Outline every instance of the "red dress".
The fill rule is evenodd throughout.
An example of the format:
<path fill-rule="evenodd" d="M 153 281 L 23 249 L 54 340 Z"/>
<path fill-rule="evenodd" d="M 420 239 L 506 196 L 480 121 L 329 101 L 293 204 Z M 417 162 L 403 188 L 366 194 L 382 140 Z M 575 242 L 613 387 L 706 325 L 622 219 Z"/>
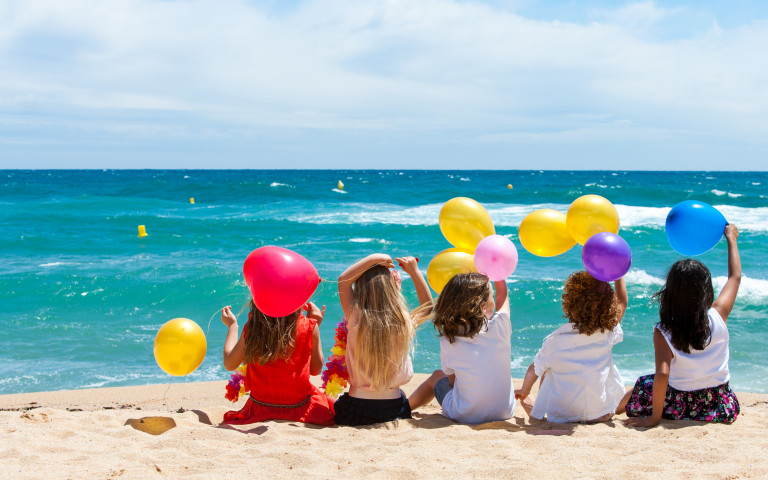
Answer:
<path fill-rule="evenodd" d="M 321 425 L 334 425 L 334 411 L 333 402 L 317 387 L 310 382 L 310 363 L 314 328 L 316 324 L 316 320 L 301 315 L 297 321 L 295 348 L 291 357 L 287 360 L 280 359 L 264 365 L 248 364 L 246 369 L 245 388 L 250 391 L 250 396 L 242 410 L 225 412 L 223 424 L 248 424 L 268 420 L 288 420 Z M 242 335 L 247 335 L 246 328 Z"/>

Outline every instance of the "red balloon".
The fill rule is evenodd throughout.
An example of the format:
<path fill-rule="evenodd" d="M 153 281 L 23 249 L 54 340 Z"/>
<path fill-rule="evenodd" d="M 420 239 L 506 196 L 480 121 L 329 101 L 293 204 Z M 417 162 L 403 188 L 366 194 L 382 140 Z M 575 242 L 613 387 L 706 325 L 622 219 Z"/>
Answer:
<path fill-rule="evenodd" d="M 252 251 L 245 260 L 243 270 L 245 281 L 249 288 L 256 307 L 265 314 L 272 317 L 281 317 L 291 314 L 303 306 L 310 298 L 318 286 L 320 279 L 314 266 L 304 257 L 290 250 L 274 246 L 265 246 Z"/>

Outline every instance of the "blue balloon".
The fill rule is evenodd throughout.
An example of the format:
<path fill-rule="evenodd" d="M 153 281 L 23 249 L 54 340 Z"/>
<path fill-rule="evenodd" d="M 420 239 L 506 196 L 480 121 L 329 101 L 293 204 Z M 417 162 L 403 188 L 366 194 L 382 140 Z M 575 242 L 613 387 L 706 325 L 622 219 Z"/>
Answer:
<path fill-rule="evenodd" d="M 608 282 L 617 280 L 625 275 L 631 266 L 631 250 L 626 241 L 619 236 L 610 232 L 602 232 L 591 236 L 585 243 L 582 252 L 582 259 L 586 270 L 593 277 L 599 280 Z"/>
<path fill-rule="evenodd" d="M 684 255 L 693 256 L 702 254 L 712 249 L 722 238 L 727 221 L 720 211 L 708 204 L 693 199 L 676 204 L 668 214 L 666 221 L 666 233 L 670 244 L 674 250 Z"/>

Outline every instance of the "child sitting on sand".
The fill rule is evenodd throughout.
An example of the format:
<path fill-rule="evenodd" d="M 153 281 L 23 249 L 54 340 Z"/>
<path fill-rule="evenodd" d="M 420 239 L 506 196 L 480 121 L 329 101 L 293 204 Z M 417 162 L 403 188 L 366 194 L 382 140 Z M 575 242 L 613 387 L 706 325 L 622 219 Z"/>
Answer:
<path fill-rule="evenodd" d="M 250 392 L 249 398 L 241 410 L 226 412 L 222 424 L 246 424 L 269 420 L 289 420 L 322 425 L 334 425 L 333 401 L 310 382 L 310 375 L 320 375 L 323 363 L 322 347 L 318 328 L 323 319 L 325 306 L 320 310 L 311 302 L 304 306 L 307 316 L 302 315 L 301 309 L 285 317 L 270 317 L 261 312 L 251 300 L 249 318 L 238 340 L 237 319 L 228 305 L 222 309 L 222 321 L 228 328 L 223 354 L 223 363 L 226 370 L 235 370 L 242 362 L 247 364 L 245 386 Z"/>
<path fill-rule="evenodd" d="M 612 347 L 623 339 L 623 332 L 620 324 L 628 303 L 627 291 L 623 278 L 615 281 L 615 292 L 608 283 L 594 278 L 586 271 L 579 271 L 570 275 L 566 282 L 562 296 L 562 309 L 568 322 L 546 337 L 541 348 L 526 373 L 522 387 L 514 392 L 530 417 L 559 423 L 605 421 L 612 417 L 625 392 L 623 381 L 613 361 Z M 529 393 L 538 376 L 543 378 L 534 404 L 530 400 Z"/>
<path fill-rule="evenodd" d="M 660 320 L 654 329 L 654 341 L 656 368 L 655 375 L 642 376 L 637 381 L 632 391 L 627 393 L 618 411 L 625 411 L 630 418 L 625 423 L 639 427 L 654 427 L 662 418 L 675 420 L 684 419 L 728 423 L 734 422 L 740 411 L 738 399 L 728 385 L 729 335 L 726 323 L 735 302 L 741 279 L 741 264 L 737 245 L 738 231 L 736 225 L 727 225 L 724 230 L 728 248 L 728 278 L 717 299 L 713 303 L 714 293 L 709 270 L 701 262 L 691 259 L 680 260 L 671 266 L 664 286 L 656 295 L 660 305 Z"/>
<path fill-rule="evenodd" d="M 505 281 L 494 282 L 495 298 L 488 277 L 477 273 L 456 274 L 446 285 L 436 303 L 433 322 L 440 336 L 441 370 L 437 370 L 413 392 L 409 400 L 412 409 L 423 406 L 434 398 L 441 404 L 443 415 L 456 421 L 474 424 L 510 418 L 513 414 L 515 402 L 511 378 L 511 328 L 509 303 Z"/>
<path fill-rule="evenodd" d="M 408 402 L 400 387 L 409 381 L 413 374 L 410 352 L 420 316 L 411 317 L 400 290 L 400 278 L 390 257 L 384 254 L 373 254 L 350 266 L 338 279 L 339 298 L 347 321 L 346 365 L 349 375 L 350 391 L 342 395 L 335 403 L 335 423 L 342 425 L 365 425 L 411 417 L 411 410 Z M 420 304 L 431 305 L 431 294 L 426 282 L 417 267 L 417 259 L 413 257 L 395 258 L 413 280 Z"/>

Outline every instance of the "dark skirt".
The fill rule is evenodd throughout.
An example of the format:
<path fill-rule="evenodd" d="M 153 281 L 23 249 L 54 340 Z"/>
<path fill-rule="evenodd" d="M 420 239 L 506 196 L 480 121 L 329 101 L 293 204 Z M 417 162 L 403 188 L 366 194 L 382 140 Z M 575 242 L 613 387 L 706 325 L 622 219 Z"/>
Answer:
<path fill-rule="evenodd" d="M 411 409 L 407 399 L 403 394 L 400 398 L 380 400 L 351 397 L 348 393 L 344 393 L 340 398 L 336 400 L 334 407 L 335 411 L 335 420 L 338 425 L 356 426 L 367 425 L 386 422 L 398 419 L 411 419 Z"/>
<path fill-rule="evenodd" d="M 740 406 L 737 398 L 727 382 L 719 386 L 691 391 L 681 391 L 667 385 L 663 415 L 663 419 L 678 420 L 693 420 L 717 423 L 733 423 L 740 412 Z M 626 414 L 630 417 L 643 417 L 652 415 L 652 404 L 654 375 L 648 375 L 638 378 L 626 406 Z"/>

